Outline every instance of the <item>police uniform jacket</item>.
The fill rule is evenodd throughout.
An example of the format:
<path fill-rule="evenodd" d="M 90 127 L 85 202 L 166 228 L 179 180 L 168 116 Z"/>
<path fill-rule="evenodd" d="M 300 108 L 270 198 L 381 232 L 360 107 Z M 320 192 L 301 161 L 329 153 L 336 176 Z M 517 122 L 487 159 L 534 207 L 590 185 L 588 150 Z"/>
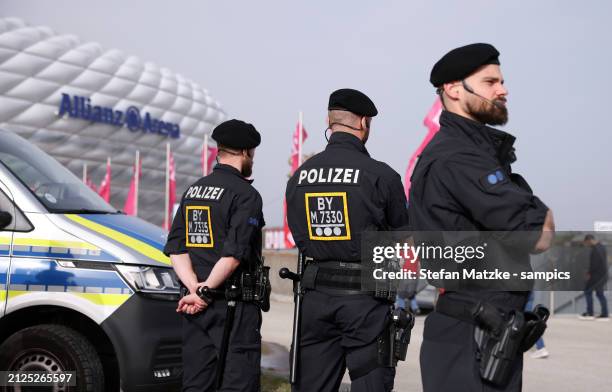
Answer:
<path fill-rule="evenodd" d="M 288 182 L 286 190 L 287 212 L 287 220 L 297 246 L 307 256 L 319 261 L 339 261 L 356 262 L 361 261 L 361 232 L 365 230 L 396 230 L 407 227 L 408 221 L 405 195 L 399 174 L 386 164 L 371 158 L 361 140 L 355 136 L 345 132 L 333 132 L 325 150 L 309 159 L 297 170 Z"/>
<path fill-rule="evenodd" d="M 217 164 L 211 174 L 200 179 L 188 188 L 184 194 L 172 225 L 164 251 L 166 255 L 188 253 L 199 281 L 205 281 L 215 264 L 222 257 L 233 257 L 241 261 L 240 269 L 247 270 L 261 259 L 262 228 L 265 224 L 262 212 L 262 199 L 256 189 L 250 185 L 252 181 L 244 178 L 239 171 L 230 165 Z"/>
<path fill-rule="evenodd" d="M 412 229 L 416 231 L 470 231 L 531 232 L 529 236 L 517 235 L 519 247 L 514 248 L 508 244 L 501 244 L 504 259 L 513 260 L 529 268 L 529 253 L 534 247 L 545 219 L 548 208 L 532 191 L 527 182 L 518 174 L 512 172 L 511 164 L 516 160 L 513 145 L 515 139 L 512 135 L 450 112 L 443 111 L 440 118 L 440 129 L 422 153 L 412 174 L 409 202 L 409 213 Z"/>

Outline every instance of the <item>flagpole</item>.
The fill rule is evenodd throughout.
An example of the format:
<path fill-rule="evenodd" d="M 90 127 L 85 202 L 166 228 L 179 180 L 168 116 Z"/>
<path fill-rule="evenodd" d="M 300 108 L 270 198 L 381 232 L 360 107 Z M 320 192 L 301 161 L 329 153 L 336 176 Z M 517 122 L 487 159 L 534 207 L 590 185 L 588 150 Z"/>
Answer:
<path fill-rule="evenodd" d="M 106 176 L 106 172 L 108 172 L 109 168 L 111 168 L 111 156 L 107 157 L 107 168 L 105 172 L 105 178 Z M 110 175 L 108 180 L 109 182 L 109 190 L 110 190 L 110 186 L 111 180 Z M 108 203 L 110 203 L 110 191 L 109 193 L 108 199 L 109 197 Z"/>
<path fill-rule="evenodd" d="M 302 133 L 303 127 L 302 123 L 303 121 L 303 112 L 301 111 L 299 112 L 298 129 L 298 167 L 301 166 L 302 162 L 302 149 L 303 137 Z"/>
<path fill-rule="evenodd" d="M 166 146 L 166 178 L 165 189 L 165 204 L 164 225 L 166 230 L 169 230 L 169 208 L 170 210 L 169 203 L 169 196 L 170 188 L 169 190 L 170 176 L 170 143 L 168 142 Z"/>
<path fill-rule="evenodd" d="M 84 163 L 83 166 L 83 170 L 82 179 L 83 183 L 87 184 L 87 163 Z"/>
<path fill-rule="evenodd" d="M 139 188 L 140 166 L 140 154 L 138 149 L 136 152 L 136 156 L 135 177 L 135 187 L 134 216 L 138 216 L 138 200 Z"/>
<path fill-rule="evenodd" d="M 206 133 L 204 137 L 204 153 L 203 172 L 203 176 L 206 176 L 208 173 L 208 156 L 209 152 L 208 139 L 208 134 Z"/>

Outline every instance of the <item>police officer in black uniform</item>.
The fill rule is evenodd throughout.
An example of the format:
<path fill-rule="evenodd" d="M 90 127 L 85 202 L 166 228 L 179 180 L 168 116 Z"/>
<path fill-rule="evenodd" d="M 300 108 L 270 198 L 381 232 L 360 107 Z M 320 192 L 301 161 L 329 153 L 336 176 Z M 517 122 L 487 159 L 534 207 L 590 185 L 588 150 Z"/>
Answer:
<path fill-rule="evenodd" d="M 472 44 L 452 50 L 439 60 L 433 67 L 430 80 L 442 100 L 444 108 L 440 118 L 441 128 L 421 155 L 411 178 L 409 213 L 412 228 L 416 231 L 515 231 L 534 232 L 533 241 L 524 255 L 528 261 L 529 252 L 545 251 L 550 245 L 554 229 L 552 213 L 540 199 L 536 197 L 523 177 L 511 171 L 511 165 L 515 160 L 512 135 L 488 126 L 506 124 L 508 116 L 506 105 L 507 90 L 501 73 L 497 50 L 489 44 Z M 421 355 L 421 372 L 424 391 L 520 391 L 522 381 L 522 351 L 513 360 L 509 380 L 502 385 L 494 385 L 481 379 L 479 359 L 482 355 L 475 339 L 475 333 L 480 327 L 469 319 L 471 313 L 464 311 L 483 300 L 495 307 L 495 313 L 503 316 L 523 309 L 527 298 L 527 292 L 496 291 L 492 292 L 457 292 L 448 290 L 440 296 L 434 312 L 426 318 Z"/>
<path fill-rule="evenodd" d="M 200 179 L 188 188 L 183 196 L 163 252 L 170 256 L 174 268 L 187 293 L 179 301 L 177 312 L 183 312 L 183 391 L 214 391 L 216 371 L 228 304 L 222 295 L 202 299 L 197 292 L 199 287 L 222 291 L 226 281 L 249 269 L 261 259 L 261 232 L 264 222 L 262 211 L 262 198 L 247 178 L 251 176 L 255 149 L 260 143 L 260 135 L 253 125 L 234 119 L 220 124 L 213 130 L 212 137 L 218 144 L 218 162 L 211 174 Z M 261 312 L 257 305 L 247 302 L 237 302 L 233 327 L 231 331 L 221 390 L 244 391 L 260 391 Z"/>
<path fill-rule="evenodd" d="M 340 89 L 330 95 L 328 109 L 328 129 L 332 132 L 325 150 L 309 159 L 297 170 L 288 182 L 286 192 L 288 223 L 297 246 L 308 260 L 301 284 L 306 291 L 303 298 L 298 383 L 292 387 L 294 391 L 337 391 L 347 367 L 352 381 L 352 391 L 392 391 L 396 368 L 377 362 L 377 340 L 388 324 L 390 307 L 388 302 L 360 290 L 359 263 L 361 259 L 361 233 L 365 230 L 395 230 L 407 225 L 406 200 L 400 176 L 386 164 L 371 158 L 365 146 L 369 136 L 372 117 L 377 115 L 377 108 L 366 95 L 354 89 Z"/>

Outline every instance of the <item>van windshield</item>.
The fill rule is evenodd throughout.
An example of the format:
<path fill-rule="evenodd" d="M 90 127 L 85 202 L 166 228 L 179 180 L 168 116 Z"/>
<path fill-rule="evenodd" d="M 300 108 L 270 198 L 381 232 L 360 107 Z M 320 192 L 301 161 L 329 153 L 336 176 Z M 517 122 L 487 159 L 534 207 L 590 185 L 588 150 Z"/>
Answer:
<path fill-rule="evenodd" d="M 0 162 L 5 166 L 25 185 L 50 212 L 55 213 L 117 213 L 118 211 L 106 202 L 96 193 L 87 186 L 77 177 L 53 158 L 34 145 L 17 135 L 11 132 L 0 130 Z"/>

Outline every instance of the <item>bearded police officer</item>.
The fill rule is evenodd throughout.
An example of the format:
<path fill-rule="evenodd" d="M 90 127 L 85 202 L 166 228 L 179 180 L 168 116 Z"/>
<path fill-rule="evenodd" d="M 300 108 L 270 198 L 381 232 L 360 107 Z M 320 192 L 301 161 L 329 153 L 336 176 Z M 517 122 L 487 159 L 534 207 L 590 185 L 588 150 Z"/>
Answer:
<path fill-rule="evenodd" d="M 515 160 L 513 144 L 515 137 L 487 125 L 504 125 L 508 118 L 506 103 L 507 91 L 501 71 L 498 51 L 490 44 L 472 44 L 452 50 L 440 59 L 433 67 L 430 80 L 442 100 L 444 108 L 440 118 L 441 128 L 422 153 L 411 178 L 409 213 L 412 229 L 419 231 L 519 231 L 534 232 L 533 240 L 524 256 L 528 259 L 530 252 L 544 251 L 550 246 L 554 229 L 552 213 L 543 202 L 535 196 L 527 183 L 520 175 L 513 173 L 510 166 Z M 509 361 L 507 376 L 503 381 L 496 380 L 497 375 L 483 365 L 488 360 L 478 333 L 497 339 L 500 335 L 496 335 L 477 317 L 483 309 L 492 309 L 491 318 L 505 323 L 524 308 L 527 292 L 496 291 L 492 292 L 460 292 L 447 290 L 440 296 L 434 312 L 426 318 L 421 355 L 421 371 L 424 391 L 520 391 L 522 381 L 522 351 L 509 358 L 495 358 Z"/>
<path fill-rule="evenodd" d="M 380 350 L 379 337 L 383 336 L 389 324 L 390 298 L 375 298 L 373 293 L 361 290 L 359 270 L 362 230 L 397 230 L 407 225 L 406 201 L 400 176 L 387 165 L 370 157 L 365 145 L 369 135 L 372 118 L 378 113 L 374 103 L 364 94 L 354 89 L 340 89 L 330 95 L 328 109 L 328 130 L 332 131 L 326 149 L 306 161 L 288 181 L 286 193 L 288 223 L 297 246 L 307 261 L 300 283 L 303 290 L 301 333 L 297 363 L 297 381 L 293 386 L 293 391 L 337 391 L 347 367 L 351 380 L 352 391 L 389 391 L 394 387 L 395 365 L 376 359 Z"/>
<path fill-rule="evenodd" d="M 220 124 L 213 130 L 212 137 L 218 144 L 218 162 L 211 174 L 200 179 L 188 188 L 184 194 L 172 225 L 164 251 L 171 259 L 174 268 L 186 292 L 179 302 L 177 312 L 183 312 L 183 391 L 210 391 L 221 390 L 244 391 L 259 391 L 260 381 L 261 313 L 257 303 L 227 297 L 230 287 L 244 293 L 247 287 L 239 287 L 245 275 L 257 269 L 261 259 L 261 230 L 264 225 L 261 197 L 247 178 L 251 176 L 255 149 L 260 143 L 260 135 L 253 125 L 234 119 Z M 234 305 L 233 327 L 227 323 L 229 305 Z M 229 346 L 224 348 L 222 341 L 227 338 Z M 225 356 L 225 363 L 219 362 Z M 218 369 L 224 369 L 221 376 Z"/>

